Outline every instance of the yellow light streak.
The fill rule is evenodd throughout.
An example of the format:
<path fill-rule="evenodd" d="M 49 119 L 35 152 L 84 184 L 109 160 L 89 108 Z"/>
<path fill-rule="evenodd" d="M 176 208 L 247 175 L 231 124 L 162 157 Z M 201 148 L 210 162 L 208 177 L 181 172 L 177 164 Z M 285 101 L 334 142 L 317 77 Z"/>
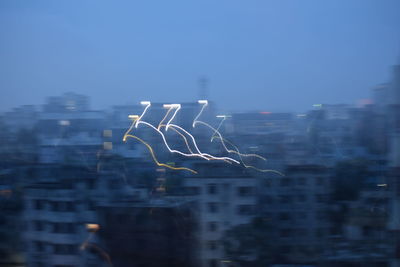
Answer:
<path fill-rule="evenodd" d="M 81 246 L 81 250 L 85 250 L 87 247 L 91 247 L 98 251 L 106 261 L 107 262 L 109 266 L 113 267 L 113 265 L 110 257 L 108 253 L 103 250 L 105 249 L 103 249 L 97 245 L 93 243 L 85 243 L 85 244 Z"/>
<path fill-rule="evenodd" d="M 158 161 L 152 148 L 149 144 L 140 138 L 136 136 L 128 134 L 127 133 L 126 137 L 134 138 L 144 144 L 148 149 L 154 161 L 158 166 L 162 166 L 170 169 L 177 170 L 186 170 L 191 172 L 195 174 L 197 174 L 197 172 L 191 169 L 184 167 L 174 167 L 167 164 L 161 163 Z M 126 138 L 125 139 L 126 141 Z"/>
<path fill-rule="evenodd" d="M 195 153 L 187 154 L 189 153 L 184 153 L 178 150 L 171 149 L 171 147 L 169 146 L 165 136 L 162 132 L 151 124 L 147 122 L 141 120 L 141 119 L 144 115 L 149 107 L 151 106 L 150 102 L 145 102 L 146 106 L 141 116 L 138 117 L 134 123 L 136 128 L 141 124 L 144 124 L 153 129 L 160 134 L 162 138 L 165 145 L 169 151 L 171 153 L 175 153 L 188 157 L 200 157 L 206 160 L 210 160 L 210 158 L 220 160 L 229 160 L 234 162 L 238 164 L 240 164 L 241 163 L 236 160 L 228 157 L 215 157 L 209 154 L 205 153 L 201 153 L 198 148 L 194 137 L 188 132 L 182 128 L 177 125 L 173 124 L 170 125 L 172 126 L 179 129 L 187 134 L 192 140 L 195 147 L 198 152 L 199 153 Z M 164 107 L 171 108 L 176 108 L 178 111 L 180 108 L 180 104 L 173 104 L 169 105 L 164 105 Z M 170 119 L 166 126 L 167 128 L 172 120 Z M 176 114 L 176 110 L 172 118 L 173 119 Z M 126 135 L 123 140 L 125 140 Z M 132 128 L 131 126 L 130 129 Z"/>
<path fill-rule="evenodd" d="M 163 105 L 164 108 L 168 108 L 168 110 L 163 118 L 160 122 L 157 128 L 159 131 L 162 126 L 162 125 L 166 125 L 162 123 L 166 120 L 166 119 L 169 114 L 172 110 L 173 108 L 170 106 L 172 105 L 166 105 L 168 104 Z"/>
<path fill-rule="evenodd" d="M 174 167 L 170 165 L 162 163 L 159 162 L 156 157 L 154 151 L 150 145 L 148 143 L 136 136 L 129 134 L 130 131 L 132 131 L 134 125 L 137 125 L 137 121 L 138 121 L 140 117 L 136 115 L 131 115 L 128 117 L 133 119 L 133 121 L 130 127 L 124 135 L 123 137 L 123 141 L 126 142 L 128 136 L 129 137 L 135 139 L 139 141 L 145 145 L 147 147 L 151 154 L 154 162 L 159 166 L 162 166 L 170 169 L 177 170 L 186 170 L 191 172 L 197 174 L 197 172 L 191 169 L 183 167 Z M 155 127 L 151 125 L 151 126 L 159 132 Z M 142 115 L 144 114 L 143 112 Z"/>
<path fill-rule="evenodd" d="M 93 238 L 95 234 L 100 228 L 98 224 L 86 224 L 86 228 L 91 232 L 86 240 L 81 244 L 80 248 L 81 250 L 85 250 L 87 247 L 91 247 L 97 250 L 111 267 L 113 266 L 111 259 L 108 253 L 103 249 L 97 245 L 93 243 L 89 243 L 89 241 Z"/>

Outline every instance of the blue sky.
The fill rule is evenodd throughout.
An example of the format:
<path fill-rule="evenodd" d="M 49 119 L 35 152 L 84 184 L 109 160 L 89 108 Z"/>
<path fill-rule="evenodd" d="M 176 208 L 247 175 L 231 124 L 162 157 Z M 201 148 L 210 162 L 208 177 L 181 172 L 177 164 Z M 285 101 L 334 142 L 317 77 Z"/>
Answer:
<path fill-rule="evenodd" d="M 209 80 L 209 98 L 217 102 L 218 106 L 225 110 L 303 111 L 311 108 L 313 103 L 355 103 L 357 99 L 369 97 L 371 88 L 390 79 L 390 66 L 400 62 L 400 0 L 371 0 L 289 0 L 237 1 L 233 0 L 171 1 L 24 1 L 2 0 L 0 4 L 0 64 L 1 112 L 22 104 L 42 104 L 46 96 L 59 95 L 68 90 L 91 96 L 93 108 L 104 108 L 117 104 L 134 104 L 143 99 L 160 102 L 180 102 L 198 100 L 198 77 L 207 76 Z"/>

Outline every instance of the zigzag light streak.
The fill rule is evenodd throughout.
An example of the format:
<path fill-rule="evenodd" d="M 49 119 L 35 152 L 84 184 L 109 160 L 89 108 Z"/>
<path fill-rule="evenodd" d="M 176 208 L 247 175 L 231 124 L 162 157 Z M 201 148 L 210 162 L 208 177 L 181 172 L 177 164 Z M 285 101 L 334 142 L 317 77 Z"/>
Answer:
<path fill-rule="evenodd" d="M 161 166 L 169 168 L 175 170 L 186 170 L 191 172 L 195 174 L 197 174 L 197 172 L 191 169 L 184 167 L 174 167 L 170 165 L 162 163 L 161 163 L 156 159 L 154 151 L 150 145 L 146 142 L 140 138 L 136 136 L 128 134 L 128 135 L 125 136 L 128 137 L 133 138 L 141 142 L 147 147 L 150 152 L 155 163 L 159 166 Z"/>
<path fill-rule="evenodd" d="M 123 141 L 126 142 L 127 138 L 128 137 L 133 138 L 139 141 L 145 145 L 148 149 L 151 154 L 152 157 L 154 162 L 159 166 L 162 166 L 170 169 L 177 170 L 186 170 L 191 172 L 197 174 L 197 172 L 191 169 L 184 167 L 175 167 L 167 164 L 161 163 L 158 161 L 155 155 L 154 151 L 150 145 L 146 142 L 140 138 L 136 136 L 129 134 L 129 133 L 136 124 L 137 121 L 140 117 L 136 115 L 130 115 L 129 118 L 134 120 L 130 127 L 124 135 L 123 137 Z"/>
<path fill-rule="evenodd" d="M 219 124 L 217 128 L 218 132 L 221 127 L 224 121 L 226 120 L 227 116 L 225 115 L 219 115 L 216 117 L 221 118 L 223 118 Z M 216 134 L 216 130 L 211 137 L 211 140 L 210 141 L 212 142 Z"/>
<path fill-rule="evenodd" d="M 278 171 L 270 169 L 262 169 L 255 167 L 254 166 L 245 164 L 245 163 L 242 157 L 241 153 L 239 153 L 239 149 L 231 142 L 225 139 L 224 138 L 224 142 L 225 142 L 229 144 L 236 150 L 238 155 L 239 155 L 240 160 L 245 168 L 251 168 L 256 170 L 260 172 L 271 172 L 276 173 L 282 176 L 286 176 L 284 174 Z M 215 136 L 215 138 L 222 138 L 219 136 Z M 253 154 L 247 154 L 249 155 L 253 155 L 257 156 L 259 155 Z"/>
<path fill-rule="evenodd" d="M 171 123 L 175 117 L 178 111 L 180 110 L 181 106 L 180 104 L 173 104 L 167 107 L 171 108 L 170 109 L 174 108 L 176 109 L 173 115 L 166 125 L 166 132 L 170 126 L 176 128 L 180 130 L 190 137 L 197 152 L 197 155 L 200 155 L 205 156 L 210 158 L 206 160 L 214 159 L 215 160 L 231 161 L 235 163 L 240 164 L 240 162 L 232 158 L 228 157 L 216 157 L 211 155 L 207 153 L 202 153 L 199 149 L 197 145 L 197 143 L 193 135 L 181 127 L 177 125 Z"/>
<path fill-rule="evenodd" d="M 193 125 L 193 129 L 198 123 L 204 125 L 212 130 L 213 130 L 214 134 L 216 133 L 221 141 L 221 143 L 226 151 L 229 153 L 234 153 L 244 157 L 255 157 L 259 158 L 263 160 L 266 160 L 266 158 L 256 154 L 245 154 L 241 153 L 238 151 L 228 149 L 224 141 L 226 139 L 224 139 L 219 131 L 207 123 L 204 122 L 199 120 L 198 119 L 207 105 L 208 105 L 208 101 L 206 100 L 199 100 L 198 103 L 203 104 L 203 105 L 199 113 L 195 118 L 192 125 Z"/>

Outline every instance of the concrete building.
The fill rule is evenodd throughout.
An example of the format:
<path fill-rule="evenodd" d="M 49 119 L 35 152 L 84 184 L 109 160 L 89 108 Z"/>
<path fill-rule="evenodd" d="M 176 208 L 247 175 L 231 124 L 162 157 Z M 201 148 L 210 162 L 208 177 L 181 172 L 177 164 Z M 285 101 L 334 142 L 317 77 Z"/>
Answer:
<path fill-rule="evenodd" d="M 331 183 L 328 170 L 325 166 L 311 165 L 298 165 L 296 166 L 288 166 L 284 172 L 285 177 L 277 177 L 265 178 L 260 189 L 260 200 L 259 204 L 262 216 L 269 219 L 276 228 L 276 245 L 281 247 L 280 250 L 284 255 L 285 260 L 289 263 L 313 263 L 317 262 L 322 254 L 327 242 L 331 230 L 331 226 L 329 222 L 329 205 L 328 205 Z"/>
<path fill-rule="evenodd" d="M 103 171 L 99 173 L 92 172 L 81 166 L 63 165 L 45 165 L 34 169 L 36 173 L 33 180 L 28 183 L 25 189 L 24 205 L 25 207 L 23 215 L 25 225 L 24 236 L 26 246 L 26 261 L 29 266 L 108 266 L 103 254 L 93 249 L 87 250 L 88 244 L 96 244 L 91 247 L 101 247 L 96 235 L 87 230 L 89 224 L 98 224 L 97 207 L 102 204 L 118 199 L 135 198 L 135 192 L 124 186 L 122 179 L 114 173 Z"/>
<path fill-rule="evenodd" d="M 213 267 L 222 266 L 225 259 L 224 250 L 221 241 L 225 231 L 237 225 L 249 223 L 256 213 L 257 196 L 257 180 L 241 172 L 234 172 L 224 168 L 217 164 L 210 163 L 196 165 L 196 169 L 201 169 L 200 175 L 192 177 L 185 178 L 185 186 L 188 193 L 193 196 L 196 204 L 194 210 L 196 214 L 198 227 L 197 237 L 198 241 L 197 258 L 200 266 L 207 267 Z"/>

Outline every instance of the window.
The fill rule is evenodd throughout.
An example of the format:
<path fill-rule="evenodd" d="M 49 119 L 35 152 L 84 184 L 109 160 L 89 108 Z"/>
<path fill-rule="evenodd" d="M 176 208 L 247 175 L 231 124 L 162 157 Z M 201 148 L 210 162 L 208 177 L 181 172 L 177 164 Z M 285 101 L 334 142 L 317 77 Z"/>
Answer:
<path fill-rule="evenodd" d="M 69 201 L 54 201 L 50 203 L 52 212 L 53 211 L 66 211 L 70 212 L 71 211 L 75 211 L 75 206 L 73 202 Z"/>
<path fill-rule="evenodd" d="M 207 186 L 208 190 L 208 194 L 217 194 L 217 185 L 215 184 L 208 184 Z"/>
<path fill-rule="evenodd" d="M 209 262 L 209 267 L 217 267 L 218 265 L 218 261 L 215 259 L 210 259 Z"/>
<path fill-rule="evenodd" d="M 86 180 L 86 188 L 90 190 L 95 189 L 96 185 L 96 181 L 93 179 L 88 179 L 90 180 Z"/>
<path fill-rule="evenodd" d="M 370 226 L 363 226 L 362 229 L 362 234 L 364 237 L 368 237 L 371 236 L 372 231 L 370 230 L 372 230 Z"/>
<path fill-rule="evenodd" d="M 280 182 L 280 186 L 285 186 L 283 187 L 287 186 L 290 186 L 291 182 L 291 179 L 289 178 L 282 178 Z"/>
<path fill-rule="evenodd" d="M 43 231 L 44 229 L 44 223 L 41 221 L 33 221 L 34 226 L 34 230 L 37 231 Z"/>
<path fill-rule="evenodd" d="M 69 244 L 55 244 L 57 245 L 53 245 L 53 250 L 54 254 L 63 255 L 69 255 L 76 254 L 78 251 L 78 247 L 77 245 Z"/>
<path fill-rule="evenodd" d="M 75 233 L 75 225 L 72 223 L 52 223 L 52 232 L 55 233 Z"/>
<path fill-rule="evenodd" d="M 238 192 L 238 195 L 243 197 L 248 196 L 254 195 L 253 194 L 253 187 L 242 186 L 244 187 L 239 187 L 237 188 Z"/>
<path fill-rule="evenodd" d="M 325 220 L 326 216 L 326 212 L 322 211 L 317 211 L 316 215 L 316 219 L 321 221 L 324 220 Z"/>
<path fill-rule="evenodd" d="M 291 236 L 293 231 L 291 230 L 293 229 L 281 229 L 279 232 L 280 237 L 287 237 Z"/>
<path fill-rule="evenodd" d="M 45 201 L 43 200 L 34 200 L 34 209 L 39 210 L 40 210 L 44 209 L 44 205 Z"/>
<path fill-rule="evenodd" d="M 307 201 L 307 196 L 302 194 L 297 196 L 299 202 L 303 202 Z"/>
<path fill-rule="evenodd" d="M 297 214 L 297 218 L 301 220 L 307 219 L 308 215 L 307 212 L 298 212 Z"/>
<path fill-rule="evenodd" d="M 40 241 L 35 241 L 33 242 L 34 250 L 37 252 L 44 252 L 45 250 L 44 242 Z"/>
<path fill-rule="evenodd" d="M 288 195 L 281 195 L 280 197 L 279 195 L 280 201 L 280 203 L 283 204 L 287 204 L 292 203 L 292 196 Z"/>
<path fill-rule="evenodd" d="M 266 195 L 262 197 L 263 203 L 264 204 L 273 204 L 274 202 L 274 198 L 272 196 Z"/>
<path fill-rule="evenodd" d="M 323 228 L 319 228 L 315 230 L 315 233 L 316 237 L 322 237 L 324 235 L 324 231 Z"/>
<path fill-rule="evenodd" d="M 214 202 L 209 202 L 208 204 L 207 202 L 208 210 L 210 213 L 214 213 L 218 212 L 218 203 Z"/>
<path fill-rule="evenodd" d="M 298 185 L 306 185 L 307 183 L 307 181 L 305 177 L 301 177 L 299 178 L 298 179 Z"/>
<path fill-rule="evenodd" d="M 298 228 L 296 232 L 298 236 L 303 237 L 304 237 L 308 235 L 308 230 L 304 228 Z"/>
<path fill-rule="evenodd" d="M 324 184 L 324 180 L 323 177 L 316 177 L 315 179 L 316 185 L 319 185 L 320 186 Z"/>
<path fill-rule="evenodd" d="M 73 202 L 66 202 L 66 211 L 75 211 L 75 206 Z"/>
<path fill-rule="evenodd" d="M 120 188 L 120 184 L 118 180 L 114 179 L 111 179 L 107 181 L 108 187 L 108 188 L 112 190 L 116 190 L 116 189 Z"/>
<path fill-rule="evenodd" d="M 208 222 L 208 231 L 214 232 L 217 231 L 218 226 L 217 222 Z"/>
<path fill-rule="evenodd" d="M 252 205 L 239 205 L 237 208 L 238 214 L 243 215 L 250 215 L 254 213 L 254 206 Z"/>
<path fill-rule="evenodd" d="M 290 217 L 289 213 L 285 212 L 281 212 L 280 214 L 279 212 L 279 220 L 285 221 L 290 219 Z"/>
<path fill-rule="evenodd" d="M 321 194 L 316 194 L 315 196 L 316 202 L 321 203 L 325 202 L 325 195 Z"/>
<path fill-rule="evenodd" d="M 52 212 L 53 211 L 59 211 L 59 206 L 58 202 L 51 202 L 50 204 Z"/>
<path fill-rule="evenodd" d="M 89 210 L 93 210 L 91 211 L 95 210 L 96 206 L 96 202 L 89 200 L 87 204 L 87 209 Z"/>
<path fill-rule="evenodd" d="M 200 193 L 200 188 L 195 186 L 191 186 L 193 187 L 187 187 L 186 189 L 188 194 L 191 195 L 199 195 Z"/>
<path fill-rule="evenodd" d="M 291 253 L 292 251 L 292 247 L 287 245 L 282 245 L 284 246 L 280 246 L 280 251 L 283 253 Z"/>
<path fill-rule="evenodd" d="M 207 248 L 210 250 L 216 250 L 217 248 L 217 241 L 215 240 L 211 240 L 207 242 Z"/>

